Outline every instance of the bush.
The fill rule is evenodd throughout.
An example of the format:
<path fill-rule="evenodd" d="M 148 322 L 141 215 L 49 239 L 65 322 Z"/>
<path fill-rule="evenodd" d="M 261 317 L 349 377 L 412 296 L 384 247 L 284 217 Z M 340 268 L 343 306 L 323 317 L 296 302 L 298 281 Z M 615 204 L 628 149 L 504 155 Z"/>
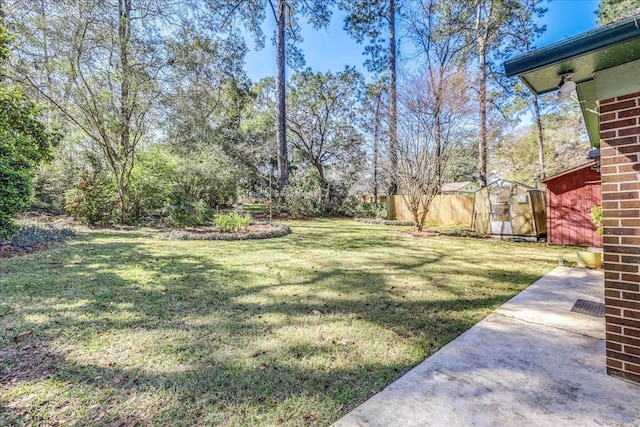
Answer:
<path fill-rule="evenodd" d="M 290 185 L 286 190 L 285 194 L 286 206 L 286 210 L 289 215 L 295 218 L 317 216 L 319 213 L 315 201 L 314 193 L 298 186 Z"/>
<path fill-rule="evenodd" d="M 212 207 L 234 203 L 237 197 L 237 186 L 238 178 L 233 163 L 216 146 L 209 149 L 195 152 L 186 157 L 179 157 L 176 161 L 176 171 L 171 183 L 172 192 L 171 199 L 194 203 L 199 200 L 205 201 L 208 206 Z"/>
<path fill-rule="evenodd" d="M 234 233 L 240 231 L 245 231 L 252 220 L 252 218 L 250 214 L 243 215 L 235 213 L 230 214 L 222 215 L 215 215 L 215 225 L 218 230 L 223 233 Z"/>
<path fill-rule="evenodd" d="M 39 166 L 35 172 L 33 182 L 33 196 L 30 202 L 30 211 L 54 214 L 65 214 L 65 194 L 73 189 L 80 173 L 85 167 L 91 170 L 101 170 L 105 167 L 100 161 L 101 155 L 94 151 L 86 152 L 78 149 L 84 142 L 84 135 L 77 132 L 66 134 L 64 140 L 55 147 L 55 152 L 52 160 Z"/>
<path fill-rule="evenodd" d="M 246 240 L 268 239 L 286 236 L 293 231 L 287 225 L 272 223 L 269 229 L 262 231 L 242 233 L 194 233 L 182 231 L 175 232 L 161 233 L 160 238 L 168 240 L 219 240 L 223 241 Z"/>
<path fill-rule="evenodd" d="M 349 195 L 349 187 L 348 183 L 333 181 L 324 181 L 320 179 L 314 171 L 308 171 L 292 178 L 292 183 L 286 188 L 285 199 L 286 203 L 284 207 L 289 215 L 293 217 L 341 216 L 354 216 L 358 203 L 355 197 Z"/>
<path fill-rule="evenodd" d="M 172 225 L 176 227 L 182 227 L 204 225 L 209 223 L 213 216 L 213 211 L 204 200 L 199 200 L 195 203 L 185 202 L 179 202 L 175 204 L 168 204 L 167 208 L 169 215 L 169 220 Z"/>
<path fill-rule="evenodd" d="M 386 218 L 386 208 L 384 203 L 366 202 L 362 202 L 357 205 L 355 212 L 355 216 L 361 218 L 374 218 L 379 219 Z"/>
<path fill-rule="evenodd" d="M 38 247 L 48 246 L 57 243 L 63 242 L 75 235 L 74 231 L 69 229 L 38 226 L 32 226 L 23 227 L 4 239 L 0 239 L 0 244 L 5 244 L 18 249 L 30 249 Z"/>
<path fill-rule="evenodd" d="M 118 202 L 115 186 L 112 181 L 98 172 L 91 172 L 86 170 L 81 173 L 80 178 L 72 190 L 66 193 L 65 197 L 66 203 L 65 209 L 72 217 L 82 223 L 91 225 L 106 224 L 111 224 L 116 222 Z"/>
<path fill-rule="evenodd" d="M 50 147 L 56 144 L 61 137 L 57 134 L 48 132 L 44 123 L 38 120 L 40 110 L 17 87 L 7 88 L 0 84 L 0 237 L 6 236 L 15 231 L 16 227 L 14 220 L 17 215 L 28 207 L 32 189 L 32 172 L 39 163 L 50 158 Z M 6 31 L 0 24 L 0 54 L 5 52 Z"/>
<path fill-rule="evenodd" d="M 139 153 L 136 164 L 131 175 L 131 182 L 128 193 L 129 205 L 128 219 L 133 222 L 151 221 L 165 217 L 167 213 L 167 203 L 171 198 L 177 170 L 177 157 L 161 147 L 155 147 Z M 180 205 L 182 199 L 177 197 L 174 205 Z"/>

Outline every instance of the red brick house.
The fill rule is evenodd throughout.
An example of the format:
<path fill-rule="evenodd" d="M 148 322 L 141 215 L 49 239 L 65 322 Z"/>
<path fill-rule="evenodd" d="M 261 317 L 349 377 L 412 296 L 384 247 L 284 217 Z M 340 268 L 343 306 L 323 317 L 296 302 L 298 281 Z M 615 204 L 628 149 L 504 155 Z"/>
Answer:
<path fill-rule="evenodd" d="M 602 236 L 598 234 L 591 215 L 591 208 L 601 204 L 601 179 L 599 170 L 593 161 L 546 178 L 540 182 L 546 184 L 547 236 L 547 241 L 553 244 L 562 245 L 593 247 L 602 247 Z"/>
<path fill-rule="evenodd" d="M 599 148 L 602 184 L 605 319 L 606 327 L 606 364 L 608 373 L 640 384 L 640 117 L 640 16 L 634 16 L 567 39 L 509 60 L 504 64 L 507 76 L 518 76 L 533 92 L 540 94 L 558 91 L 561 87 L 565 97 L 576 90 L 591 143 L 594 148 Z"/>

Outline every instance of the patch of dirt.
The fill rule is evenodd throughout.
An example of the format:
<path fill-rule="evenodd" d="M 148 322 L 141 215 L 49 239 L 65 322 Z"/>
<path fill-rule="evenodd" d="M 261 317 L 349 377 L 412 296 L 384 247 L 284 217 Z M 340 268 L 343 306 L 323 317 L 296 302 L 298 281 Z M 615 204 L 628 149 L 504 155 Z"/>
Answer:
<path fill-rule="evenodd" d="M 427 238 L 440 236 L 440 235 L 452 237 L 469 237 L 474 238 L 487 239 L 491 237 L 486 235 L 469 230 L 463 229 L 458 229 L 446 230 L 441 232 L 433 230 L 428 230 L 418 231 L 416 229 L 399 232 L 398 235 L 403 236 L 409 236 L 421 238 Z"/>
<path fill-rule="evenodd" d="M 454 237 L 468 237 L 486 239 L 491 237 L 491 236 L 466 229 L 454 229 L 448 230 L 443 232 L 442 234 L 447 236 Z"/>
<path fill-rule="evenodd" d="M 406 230 L 408 231 L 399 232 L 398 234 L 402 236 L 409 236 L 421 238 L 425 238 L 436 237 L 442 234 L 440 233 L 435 231 L 425 230 L 421 231 L 415 230 Z"/>
<path fill-rule="evenodd" d="M 0 350 L 0 389 L 10 388 L 15 383 L 19 381 L 31 381 L 46 378 L 57 371 L 57 366 L 60 360 L 59 356 L 49 350 L 49 343 L 39 338 L 28 331 L 15 335 L 13 343 Z"/>
<path fill-rule="evenodd" d="M 15 247 L 9 244 L 0 244 L 0 258 L 7 258 L 24 255 L 43 250 L 49 249 L 56 245 L 42 245 L 31 247 L 25 248 L 21 248 Z M 4 274 L 0 271 L 0 275 Z"/>

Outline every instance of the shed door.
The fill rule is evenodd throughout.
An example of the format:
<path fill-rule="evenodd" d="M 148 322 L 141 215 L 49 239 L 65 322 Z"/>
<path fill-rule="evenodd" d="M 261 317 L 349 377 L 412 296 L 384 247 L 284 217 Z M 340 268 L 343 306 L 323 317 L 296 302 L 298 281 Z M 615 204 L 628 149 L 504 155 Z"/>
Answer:
<path fill-rule="evenodd" d="M 491 234 L 495 234 L 512 235 L 512 228 L 510 218 L 510 206 L 507 202 L 506 204 L 493 204 L 491 208 L 490 224 L 491 230 Z"/>
<path fill-rule="evenodd" d="M 506 235 L 512 235 L 511 214 L 510 206 L 511 186 L 506 183 L 502 185 L 497 185 L 490 190 L 490 200 L 491 204 L 490 221 L 490 230 L 491 234 Z"/>

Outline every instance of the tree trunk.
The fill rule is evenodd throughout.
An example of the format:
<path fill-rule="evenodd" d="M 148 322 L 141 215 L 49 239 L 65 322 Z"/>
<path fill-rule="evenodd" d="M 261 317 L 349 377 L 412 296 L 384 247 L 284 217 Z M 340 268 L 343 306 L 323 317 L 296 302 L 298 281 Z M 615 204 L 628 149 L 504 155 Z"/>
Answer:
<path fill-rule="evenodd" d="M 481 188 L 487 186 L 487 132 L 487 57 L 487 45 L 488 31 L 486 22 L 483 23 L 482 13 L 484 2 L 480 0 L 477 5 L 476 27 L 477 51 L 479 62 L 479 84 L 478 99 L 480 132 L 478 146 L 478 161 L 477 174 L 478 182 Z"/>
<path fill-rule="evenodd" d="M 480 124 L 480 131 L 478 147 L 478 182 L 481 188 L 487 186 L 487 141 L 488 137 L 487 133 L 487 74 L 486 51 L 486 45 L 481 37 L 478 42 L 479 44 L 479 77 L 480 75 L 478 100 L 479 104 Z"/>
<path fill-rule="evenodd" d="M 438 88 L 434 105 L 434 134 L 435 156 L 435 176 L 436 184 L 435 191 L 440 192 L 442 184 L 442 153 L 443 149 L 442 136 L 441 107 L 441 103 L 440 88 Z"/>
<path fill-rule="evenodd" d="M 4 0 L 0 0 L 0 25 L 4 25 L 5 12 L 4 9 Z M 4 82 L 5 78 L 2 74 L 1 72 L 0 74 L 0 84 Z M 5 65 L 3 59 L 0 59 L 0 65 L 4 70 Z"/>
<path fill-rule="evenodd" d="M 389 0 L 388 8 L 389 34 L 389 149 L 391 174 L 391 180 L 389 190 L 389 195 L 397 194 L 398 190 L 398 185 L 395 176 L 398 165 L 397 117 L 396 94 L 396 48 L 395 25 L 395 0 Z"/>
<path fill-rule="evenodd" d="M 378 203 L 378 178 L 379 172 L 378 168 L 379 146 L 380 113 L 381 93 L 380 88 L 376 92 L 375 105 L 374 124 L 373 147 L 373 183 L 374 203 Z"/>
<path fill-rule="evenodd" d="M 131 22 L 130 18 L 131 10 L 131 0 L 119 0 L 119 29 L 120 57 L 122 69 L 120 92 L 120 145 L 125 151 L 129 149 L 130 145 L 130 127 L 131 111 L 130 88 L 131 68 L 129 62 L 129 54 L 128 50 L 131 33 Z M 126 162 L 127 152 L 119 154 L 125 158 L 125 163 L 122 167 L 122 171 L 117 176 L 117 183 L 120 202 L 120 223 L 126 222 L 127 199 L 128 177 L 126 174 L 127 167 Z"/>
<path fill-rule="evenodd" d="M 276 50 L 277 54 L 276 59 L 276 82 L 277 112 L 277 126 L 276 130 L 277 136 L 278 156 L 277 156 L 279 180 L 279 197 L 280 203 L 285 203 L 285 190 L 288 185 L 289 180 L 288 159 L 288 154 L 286 136 L 285 70 L 285 26 L 286 22 L 285 17 L 286 0 L 278 0 L 277 22 L 276 35 Z"/>
<path fill-rule="evenodd" d="M 534 92 L 533 99 L 534 115 L 536 123 L 537 133 L 538 155 L 539 168 L 538 179 L 544 179 L 546 174 L 545 165 L 544 145 L 543 134 L 543 129 L 539 103 L 538 97 Z"/>

